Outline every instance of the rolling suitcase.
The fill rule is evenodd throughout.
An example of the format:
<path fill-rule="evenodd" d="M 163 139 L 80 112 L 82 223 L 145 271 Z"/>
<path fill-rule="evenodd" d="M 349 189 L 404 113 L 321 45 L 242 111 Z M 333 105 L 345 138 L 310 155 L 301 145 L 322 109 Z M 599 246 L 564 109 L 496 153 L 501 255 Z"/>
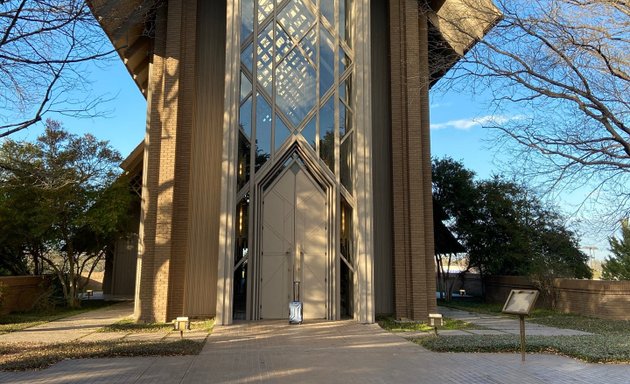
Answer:
<path fill-rule="evenodd" d="M 303 305 L 301 301 L 299 301 L 299 282 L 294 282 L 293 293 L 293 300 L 289 304 L 289 324 L 301 324 L 303 320 Z M 297 288 L 297 295 L 296 292 L 296 286 Z"/>

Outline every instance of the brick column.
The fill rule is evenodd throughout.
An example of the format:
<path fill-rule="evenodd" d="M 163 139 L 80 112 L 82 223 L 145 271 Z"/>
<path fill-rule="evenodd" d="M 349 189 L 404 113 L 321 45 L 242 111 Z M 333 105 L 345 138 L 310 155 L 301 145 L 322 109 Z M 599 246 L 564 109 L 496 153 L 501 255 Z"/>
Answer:
<path fill-rule="evenodd" d="M 417 0 L 390 0 L 390 12 L 392 139 L 392 163 L 394 286 L 395 316 L 400 319 L 427 320 L 428 314 L 435 311 L 435 278 L 432 212 L 428 93 L 428 52 L 427 19 L 419 9 Z"/>
<path fill-rule="evenodd" d="M 187 254 L 190 146 L 192 119 L 192 96 L 194 88 L 194 81 L 196 10 L 196 0 L 171 1 L 158 12 L 154 53 L 149 77 L 147 133 L 145 140 L 145 156 L 142 210 L 135 316 L 141 321 L 166 321 L 182 313 L 183 304 L 185 269 Z"/>

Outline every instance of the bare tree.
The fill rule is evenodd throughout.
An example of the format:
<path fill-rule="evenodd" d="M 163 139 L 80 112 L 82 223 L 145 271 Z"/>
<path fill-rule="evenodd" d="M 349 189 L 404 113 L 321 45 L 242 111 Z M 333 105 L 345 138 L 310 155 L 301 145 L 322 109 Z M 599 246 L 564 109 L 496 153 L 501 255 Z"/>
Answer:
<path fill-rule="evenodd" d="M 436 89 L 459 89 L 471 92 L 488 92 L 491 96 L 490 110 L 494 117 L 483 124 L 497 133 L 494 139 L 498 148 L 512 151 L 514 170 L 525 178 L 539 182 L 548 192 L 588 186 L 592 197 L 610 197 L 615 200 L 606 207 L 606 218 L 614 221 L 630 213 L 630 128 L 629 124 L 630 102 L 630 3 L 624 0 L 494 0 L 503 16 L 489 33 L 471 49 L 437 85 Z M 460 17 L 441 17 L 439 11 L 432 19 L 446 33 L 445 40 L 462 38 L 479 39 L 460 26 L 473 24 L 476 18 L 488 19 L 488 12 L 497 12 L 489 7 L 480 7 L 484 0 L 459 0 L 462 9 L 470 10 L 457 13 Z"/>
<path fill-rule="evenodd" d="M 93 117 L 100 114 L 97 107 L 103 101 L 102 97 L 85 97 L 89 90 L 89 82 L 84 78 L 86 63 L 90 61 L 109 58 L 113 50 L 84 0 L 9 0 L 0 2 L 0 107 L 0 137 L 4 137 L 27 128 L 44 120 L 46 115 L 52 113 L 77 117 Z"/>

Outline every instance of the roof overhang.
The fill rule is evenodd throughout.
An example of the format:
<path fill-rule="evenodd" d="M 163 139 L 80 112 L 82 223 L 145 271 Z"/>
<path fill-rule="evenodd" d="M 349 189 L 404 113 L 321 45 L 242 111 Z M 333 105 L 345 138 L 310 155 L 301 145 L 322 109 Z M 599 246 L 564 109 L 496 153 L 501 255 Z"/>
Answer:
<path fill-rule="evenodd" d="M 501 20 L 502 14 L 491 0 L 431 0 L 425 2 L 428 6 L 429 32 L 430 65 L 431 79 L 432 84 L 438 80 L 454 65 Z"/>
<path fill-rule="evenodd" d="M 152 56 L 154 36 L 154 22 L 156 9 L 163 4 L 165 0 L 88 0 L 87 2 L 91 10 L 109 38 L 141 92 L 146 96 L 148 84 L 149 64 Z"/>
<path fill-rule="evenodd" d="M 429 22 L 429 38 L 431 83 L 433 84 L 438 80 L 500 20 L 502 15 L 491 0 L 418 0 L 426 5 Z M 165 4 L 166 0 L 87 0 L 89 6 L 111 41 L 140 90 L 146 96 L 148 81 L 149 66 L 153 51 L 155 11 Z"/>

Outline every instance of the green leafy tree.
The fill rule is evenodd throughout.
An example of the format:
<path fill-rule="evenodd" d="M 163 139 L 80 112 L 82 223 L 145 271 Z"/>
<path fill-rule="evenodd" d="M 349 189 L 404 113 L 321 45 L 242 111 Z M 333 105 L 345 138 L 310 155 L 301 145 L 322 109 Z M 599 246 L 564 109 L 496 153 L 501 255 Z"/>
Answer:
<path fill-rule="evenodd" d="M 473 172 L 466 169 L 461 162 L 446 158 L 433 161 L 433 191 L 435 200 L 442 206 L 448 217 L 447 223 L 467 250 L 469 268 L 473 267 L 479 270 L 482 275 L 520 275 L 531 276 L 546 283 L 557 277 L 591 277 L 591 272 L 587 265 L 588 257 L 578 249 L 577 235 L 565 227 L 563 217 L 553 209 L 544 207 L 540 200 L 523 186 L 496 176 L 488 180 L 475 181 Z"/>
<path fill-rule="evenodd" d="M 606 280 L 630 280 L 630 225 L 628 220 L 624 220 L 621 227 L 622 235 L 621 240 L 614 237 L 609 238 L 610 251 L 612 252 L 612 256 L 608 256 L 602 267 L 602 278 Z"/>
<path fill-rule="evenodd" d="M 118 165 L 121 160 L 121 156 L 104 141 L 100 141 L 90 134 L 79 136 L 66 132 L 57 121 L 47 120 L 45 132 L 33 143 L 5 140 L 0 149 L 0 228 L 12 234 L 16 249 L 31 257 L 35 265 L 39 264 L 58 275 L 67 304 L 72 307 L 79 306 L 78 296 L 87 281 L 80 276 L 85 272 L 90 275 L 98 262 L 103 258 L 114 238 L 125 226 L 131 195 L 124 179 L 119 177 Z"/>

